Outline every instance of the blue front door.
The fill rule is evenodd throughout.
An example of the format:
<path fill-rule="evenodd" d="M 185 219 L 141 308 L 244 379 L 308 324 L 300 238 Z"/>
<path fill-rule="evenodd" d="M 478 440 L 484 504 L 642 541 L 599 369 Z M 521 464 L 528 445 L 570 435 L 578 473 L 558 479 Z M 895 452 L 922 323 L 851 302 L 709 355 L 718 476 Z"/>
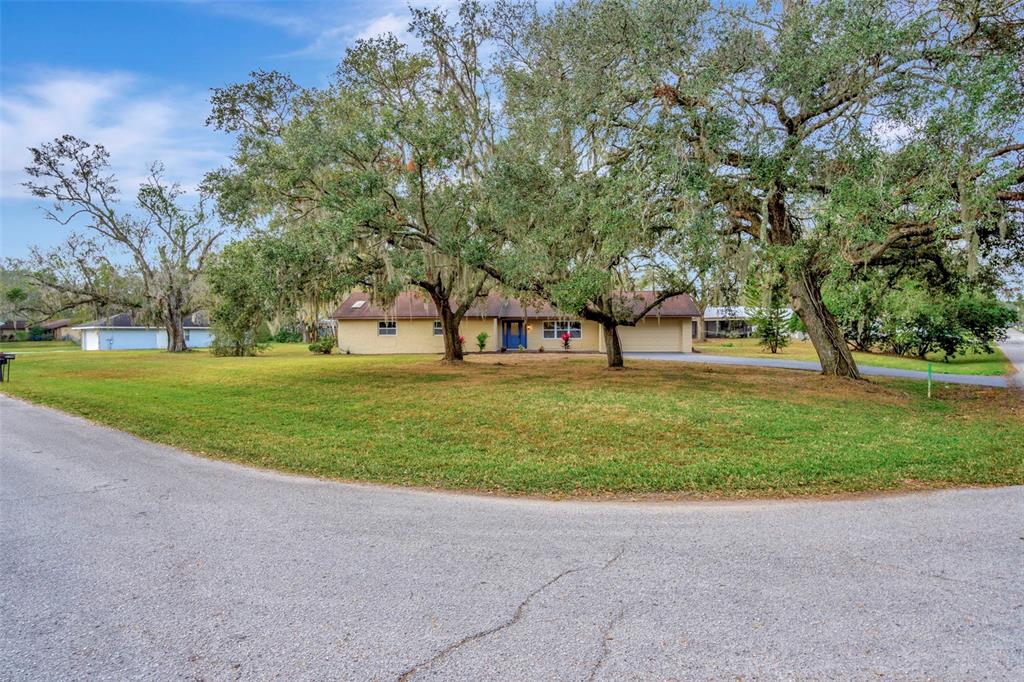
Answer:
<path fill-rule="evenodd" d="M 520 321 L 502 321 L 502 347 L 512 350 L 516 350 L 521 346 L 527 348 L 527 334 L 524 322 Z"/>

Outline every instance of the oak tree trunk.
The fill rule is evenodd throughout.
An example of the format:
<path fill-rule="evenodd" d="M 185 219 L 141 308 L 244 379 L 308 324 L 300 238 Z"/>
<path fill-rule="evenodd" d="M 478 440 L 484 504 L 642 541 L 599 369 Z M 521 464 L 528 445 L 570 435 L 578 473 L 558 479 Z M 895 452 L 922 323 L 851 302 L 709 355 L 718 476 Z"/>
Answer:
<path fill-rule="evenodd" d="M 818 356 L 823 374 L 858 379 L 860 375 L 841 328 L 824 303 L 816 275 L 806 271 L 792 278 L 789 287 L 789 291 L 793 308 L 804 324 Z"/>
<path fill-rule="evenodd" d="M 183 324 L 184 320 L 182 315 L 175 311 L 169 314 L 165 325 L 167 333 L 167 352 L 180 352 L 188 350 L 185 338 Z"/>
<path fill-rule="evenodd" d="M 694 340 L 698 342 L 706 342 L 706 323 L 703 315 L 699 315 L 696 319 L 697 325 L 697 332 L 696 337 Z"/>
<path fill-rule="evenodd" d="M 602 324 L 607 360 L 607 366 L 610 368 L 622 368 L 624 365 L 622 350 L 617 329 L 617 325 Z"/>
<path fill-rule="evenodd" d="M 442 334 L 444 341 L 444 353 L 443 362 L 448 363 L 463 362 L 463 348 L 459 340 L 459 324 L 448 300 L 435 300 L 435 304 L 438 308 L 442 326 Z"/>
<path fill-rule="evenodd" d="M 820 275 L 806 262 L 795 272 L 790 274 L 789 291 L 793 308 L 803 322 L 818 356 L 823 374 L 859 379 L 860 375 L 842 330 L 824 303 L 820 285 Z M 768 234 L 769 242 L 774 245 L 792 247 L 798 238 L 798 228 L 788 211 L 783 188 L 777 185 L 768 198 L 767 204 L 770 229 Z"/>

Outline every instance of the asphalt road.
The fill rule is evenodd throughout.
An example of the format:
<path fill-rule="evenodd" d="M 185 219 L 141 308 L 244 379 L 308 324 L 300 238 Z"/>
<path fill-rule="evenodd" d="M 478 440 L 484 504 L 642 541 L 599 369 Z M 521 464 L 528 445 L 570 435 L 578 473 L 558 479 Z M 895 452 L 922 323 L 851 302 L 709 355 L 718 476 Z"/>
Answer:
<path fill-rule="evenodd" d="M 1024 390 L 1024 333 L 1013 329 L 1008 331 L 1007 339 L 1000 343 L 999 346 L 1002 351 L 1015 367 L 1016 371 L 1009 378 L 1010 385 L 1019 389 Z"/>
<path fill-rule="evenodd" d="M 640 352 L 624 354 L 628 359 L 673 361 L 703 364 L 718 364 L 813 371 L 821 372 L 821 365 L 816 361 L 805 361 L 761 358 L 753 358 L 702 353 L 677 353 Z M 933 371 L 933 381 L 940 383 L 952 383 L 1004 388 L 1008 386 L 1007 378 L 999 376 L 969 375 L 948 374 L 935 371 L 942 367 L 935 367 Z M 861 363 L 856 366 L 863 376 L 879 376 L 927 380 L 928 376 L 927 371 L 921 371 L 871 366 Z"/>
<path fill-rule="evenodd" d="M 763 503 L 588 503 L 486 498 L 333 483 L 275 474 L 195 457 L 55 412 L 0 397 L 0 539 L 0 680 L 109 679 L 477 679 L 551 680 L 712 679 L 1023 679 L 1024 664 L 1024 488 L 1002 488 L 840 500 Z"/>

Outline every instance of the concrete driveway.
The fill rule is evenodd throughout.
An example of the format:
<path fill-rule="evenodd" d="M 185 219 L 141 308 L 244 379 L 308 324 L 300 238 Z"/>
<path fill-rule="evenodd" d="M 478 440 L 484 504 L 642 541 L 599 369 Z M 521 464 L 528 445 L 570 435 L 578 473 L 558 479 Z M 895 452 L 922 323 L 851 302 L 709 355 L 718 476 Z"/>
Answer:
<path fill-rule="evenodd" d="M 751 358 L 701 353 L 650 353 L 626 353 L 624 357 L 641 360 L 655 360 L 685 362 L 703 364 L 715 364 L 762 367 L 780 369 L 791 369 L 821 372 L 821 365 L 816 361 L 779 360 L 760 358 Z M 993 376 L 944 374 L 933 372 L 934 382 L 965 384 L 1004 388 L 1009 385 L 1005 377 Z M 858 363 L 859 372 L 865 376 L 882 376 L 923 380 L 928 380 L 927 372 L 870 366 Z"/>
<path fill-rule="evenodd" d="M 826 501 L 644 504 L 510 500 L 341 484 L 287 476 L 202 459 L 51 411 L 1 397 L 0 524 L 0 680 L 99 679 L 473 680 L 826 679 L 1024 679 L 1024 490 L 1019 487 Z"/>

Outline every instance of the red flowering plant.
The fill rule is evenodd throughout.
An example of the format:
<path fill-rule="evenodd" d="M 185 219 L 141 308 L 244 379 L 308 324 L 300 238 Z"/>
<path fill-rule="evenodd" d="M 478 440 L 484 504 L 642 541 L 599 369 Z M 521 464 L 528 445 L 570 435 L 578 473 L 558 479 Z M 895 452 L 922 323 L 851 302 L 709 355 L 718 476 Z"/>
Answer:
<path fill-rule="evenodd" d="M 460 346 L 460 348 L 465 346 L 464 345 L 465 341 L 465 337 L 461 335 L 458 338 L 458 342 Z"/>
<path fill-rule="evenodd" d="M 566 331 L 560 337 L 563 343 L 564 350 L 568 351 L 570 348 L 570 344 L 571 336 L 570 332 Z"/>

